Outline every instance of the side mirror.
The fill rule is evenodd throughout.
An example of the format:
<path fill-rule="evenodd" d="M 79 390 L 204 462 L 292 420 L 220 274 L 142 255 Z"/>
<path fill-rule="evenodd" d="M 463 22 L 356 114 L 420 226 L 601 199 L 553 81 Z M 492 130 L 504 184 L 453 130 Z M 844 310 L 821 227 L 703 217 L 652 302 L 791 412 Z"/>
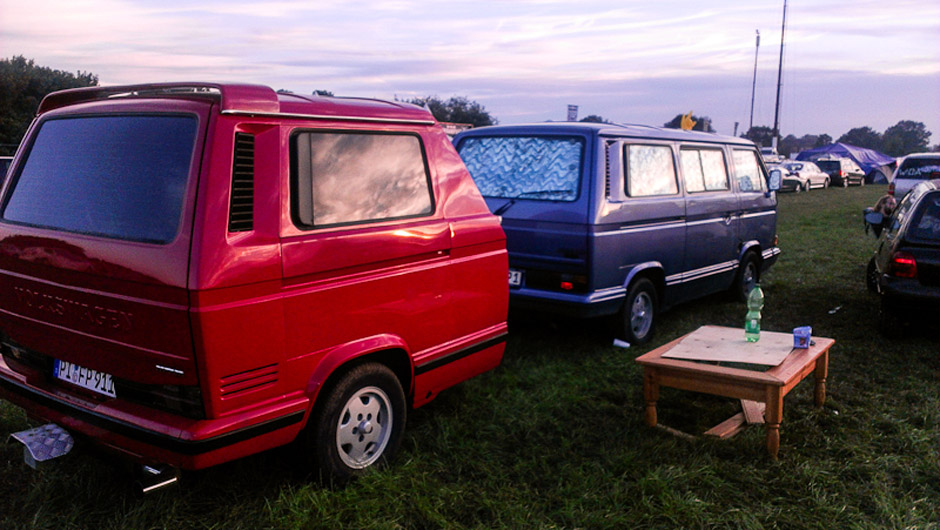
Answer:
<path fill-rule="evenodd" d="M 781 189 L 782 181 L 782 171 L 779 169 L 774 169 L 770 171 L 769 178 L 769 187 L 770 191 L 778 191 Z"/>

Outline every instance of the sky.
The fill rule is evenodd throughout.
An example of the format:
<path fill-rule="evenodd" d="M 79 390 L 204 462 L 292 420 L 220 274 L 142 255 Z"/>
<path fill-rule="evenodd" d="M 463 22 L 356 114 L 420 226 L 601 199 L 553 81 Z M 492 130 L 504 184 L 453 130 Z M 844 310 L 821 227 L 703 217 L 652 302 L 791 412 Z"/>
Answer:
<path fill-rule="evenodd" d="M 753 125 L 773 126 L 784 0 L 621 0 L 616 2 L 591 0 L 429 1 L 395 0 L 299 1 L 185 0 L 0 0 L 0 58 L 22 55 L 52 69 L 97 74 L 101 85 L 173 81 L 227 81 L 257 83 L 301 93 L 327 89 L 337 95 L 405 99 L 427 96 L 464 96 L 483 105 L 501 124 L 566 120 L 567 105 L 579 105 L 579 118 L 595 114 L 614 122 L 662 125 L 681 112 L 710 117 L 717 132 L 743 134 L 751 122 L 751 101 L 756 51 L 757 67 Z M 836 139 L 852 128 L 866 126 L 880 132 L 904 119 L 922 122 L 932 134 L 929 145 L 940 144 L 940 2 L 933 0 L 788 0 L 779 122 L 782 135 L 827 134 Z M 755 49 L 756 31 L 760 31 L 760 47 Z"/>

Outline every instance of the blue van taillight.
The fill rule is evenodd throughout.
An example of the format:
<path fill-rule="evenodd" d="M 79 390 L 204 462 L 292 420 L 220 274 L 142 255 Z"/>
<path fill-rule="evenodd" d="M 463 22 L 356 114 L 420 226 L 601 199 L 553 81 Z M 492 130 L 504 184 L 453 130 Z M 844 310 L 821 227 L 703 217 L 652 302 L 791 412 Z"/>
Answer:
<path fill-rule="evenodd" d="M 554 271 L 532 270 L 526 270 L 526 286 L 533 289 L 578 293 L 584 293 L 588 292 L 588 279 L 586 275 L 573 274 L 569 273 L 562 273 Z"/>

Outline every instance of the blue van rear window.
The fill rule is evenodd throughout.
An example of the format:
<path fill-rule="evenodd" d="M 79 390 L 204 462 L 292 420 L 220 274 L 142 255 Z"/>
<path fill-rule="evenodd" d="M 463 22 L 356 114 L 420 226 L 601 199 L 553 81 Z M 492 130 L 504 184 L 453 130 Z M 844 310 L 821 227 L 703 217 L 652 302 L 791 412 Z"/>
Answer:
<path fill-rule="evenodd" d="M 464 139 L 457 148 L 472 177 L 484 197 L 519 198 L 558 201 L 572 201 L 577 200 L 584 148 L 584 138 L 561 136 L 494 136 L 490 137 L 469 137 Z"/>
<path fill-rule="evenodd" d="M 175 238 L 180 221 L 182 204 L 190 169 L 197 127 L 195 116 L 119 115 L 115 116 L 91 116 L 48 120 L 41 125 L 3 210 L 3 218 L 8 221 L 46 228 L 142 242 L 165 243 Z"/>

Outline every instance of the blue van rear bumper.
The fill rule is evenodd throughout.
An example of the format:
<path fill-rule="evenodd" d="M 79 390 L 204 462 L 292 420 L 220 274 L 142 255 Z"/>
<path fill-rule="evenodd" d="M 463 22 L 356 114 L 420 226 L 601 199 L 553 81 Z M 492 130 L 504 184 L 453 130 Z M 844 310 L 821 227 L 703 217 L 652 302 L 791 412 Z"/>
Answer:
<path fill-rule="evenodd" d="M 584 294 L 577 294 L 553 292 L 522 287 L 510 290 L 510 306 L 514 308 L 540 311 L 582 318 L 610 315 L 618 312 L 626 295 L 626 290 L 623 286 L 604 289 Z"/>

